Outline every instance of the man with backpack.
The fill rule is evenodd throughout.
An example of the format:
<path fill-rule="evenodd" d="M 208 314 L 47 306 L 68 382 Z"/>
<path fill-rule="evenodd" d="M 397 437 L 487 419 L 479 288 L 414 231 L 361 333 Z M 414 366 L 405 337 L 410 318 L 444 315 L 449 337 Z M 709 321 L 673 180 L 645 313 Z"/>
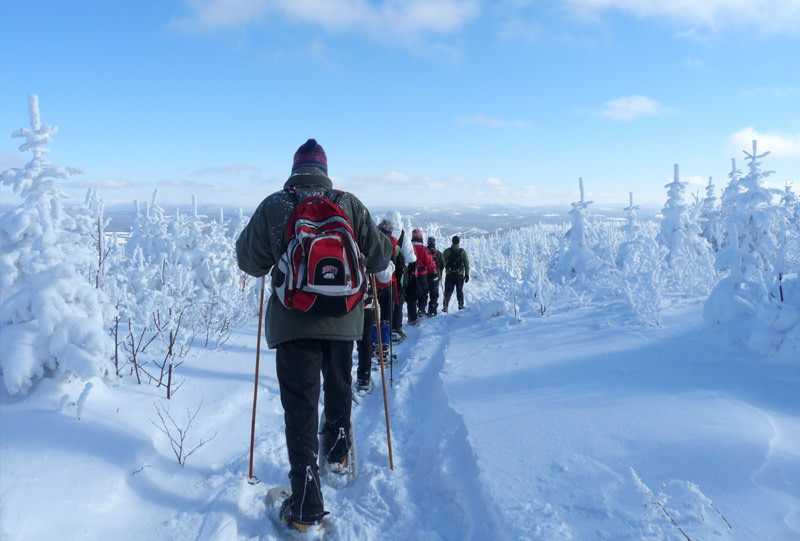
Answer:
<path fill-rule="evenodd" d="M 416 264 L 413 273 L 410 273 L 409 286 L 409 290 L 407 293 L 407 307 L 409 324 L 414 325 L 420 325 L 420 315 L 427 315 L 427 301 L 429 290 L 429 286 L 428 277 L 429 273 L 435 271 L 435 264 L 427 249 L 423 244 L 423 234 L 421 229 L 417 228 L 412 230 L 412 245 L 416 258 Z"/>
<path fill-rule="evenodd" d="M 406 301 L 406 297 L 410 274 L 415 269 L 416 261 L 416 254 L 410 241 L 403 228 L 400 214 L 395 211 L 388 212 L 378 225 L 378 229 L 388 236 L 392 244 L 393 255 L 391 259 L 394 264 L 395 272 L 391 288 L 385 288 L 379 291 L 379 305 L 383 319 L 391 324 L 392 342 L 402 341 L 405 336 L 402 330 L 403 318 L 403 306 Z"/>
<path fill-rule="evenodd" d="M 463 285 L 469 281 L 469 260 L 466 251 L 460 247 L 460 237 L 456 235 L 452 237 L 452 245 L 444 251 L 443 256 L 445 263 L 445 287 L 443 305 L 443 311 L 448 312 L 448 303 L 455 288 L 459 311 L 464 308 L 464 304 Z"/>
<path fill-rule="evenodd" d="M 427 313 L 430 318 L 437 315 L 439 292 L 443 270 L 445 266 L 442 252 L 436 248 L 436 239 L 432 236 L 427 237 L 427 250 L 435 264 L 435 269 L 429 270 L 428 275 L 429 297 L 429 301 Z"/>
<path fill-rule="evenodd" d="M 349 450 L 353 343 L 362 337 L 364 325 L 363 295 L 366 285 L 366 277 L 360 265 L 362 254 L 366 272 L 373 273 L 387 269 L 392 248 L 388 238 L 379 232 L 366 206 L 352 193 L 334 190 L 327 174 L 327 158 L 323 148 L 312 138 L 295 152 L 291 174 L 283 188 L 264 199 L 236 241 L 238 266 L 246 273 L 256 277 L 271 273 L 271 290 L 266 312 L 265 331 L 268 347 L 276 349 L 276 369 L 284 415 L 292 494 L 283 504 L 280 517 L 289 527 L 302 531 L 321 524 L 325 512 L 318 468 L 319 432 L 330 472 L 346 469 Z M 319 427 L 318 407 L 321 373 L 324 379 L 325 426 Z"/>

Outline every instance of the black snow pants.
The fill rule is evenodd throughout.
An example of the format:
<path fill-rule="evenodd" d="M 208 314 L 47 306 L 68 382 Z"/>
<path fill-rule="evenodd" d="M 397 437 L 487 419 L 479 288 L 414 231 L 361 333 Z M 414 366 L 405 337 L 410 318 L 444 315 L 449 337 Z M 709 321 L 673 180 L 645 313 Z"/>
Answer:
<path fill-rule="evenodd" d="M 369 381 L 371 376 L 371 367 L 373 352 L 373 342 L 372 335 L 375 324 L 375 312 L 374 308 L 364 308 L 364 325 L 362 338 L 357 343 L 358 360 L 357 371 L 357 379 L 360 381 Z"/>
<path fill-rule="evenodd" d="M 464 308 L 464 296 L 463 292 L 464 280 L 464 274 L 450 273 L 445 276 L 445 289 L 444 294 L 443 309 L 447 311 L 450 299 L 455 288 L 455 290 L 459 309 Z"/>
<path fill-rule="evenodd" d="M 284 416 L 286 441 L 290 465 L 290 479 L 292 491 L 292 512 L 297 521 L 303 523 L 312 523 L 321 519 L 324 514 L 324 505 L 320 482 L 317 459 L 319 448 L 319 417 L 318 406 L 320 391 L 320 372 L 323 379 L 322 388 L 326 422 L 321 433 L 326 456 L 332 461 L 341 461 L 348 453 L 350 426 L 353 341 L 340 341 L 313 339 L 300 339 L 279 344 L 276 349 L 276 367 Z M 338 437 L 341 428 L 346 436 L 344 442 Z"/>

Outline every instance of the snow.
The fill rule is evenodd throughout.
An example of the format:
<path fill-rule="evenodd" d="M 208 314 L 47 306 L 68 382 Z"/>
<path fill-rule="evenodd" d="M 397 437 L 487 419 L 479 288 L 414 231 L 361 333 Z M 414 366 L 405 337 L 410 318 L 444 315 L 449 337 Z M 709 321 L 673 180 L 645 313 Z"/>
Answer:
<path fill-rule="evenodd" d="M 324 494 L 333 525 L 332 539 L 683 539 L 661 505 L 691 539 L 796 539 L 800 534 L 800 413 L 797 408 L 798 368 L 725 347 L 703 324 L 701 302 L 685 302 L 665 312 L 661 327 L 632 324 L 611 305 L 565 311 L 546 318 L 535 317 L 536 306 L 523 307 L 516 318 L 506 303 L 491 299 L 491 284 L 471 281 L 467 288 L 469 306 L 463 311 L 425 320 L 419 328 L 406 328 L 409 339 L 394 348 L 401 358 L 391 371 L 393 383 L 387 387 L 395 471 L 390 471 L 381 385 L 354 407 L 361 474 L 354 485 L 337 491 L 326 486 Z M 229 350 L 192 355 L 178 370 L 184 382 L 167 405 L 153 387 L 44 378 L 24 400 L 2 394 L 2 539 L 279 539 L 260 502 L 270 486 L 286 483 L 288 470 L 273 350 L 261 349 L 254 465 L 260 485 L 247 484 L 256 338 L 255 321 L 238 332 Z M 207 440 L 181 467 L 158 423 L 156 404 L 183 426 L 188 413 L 198 413 L 186 437 L 187 448 Z"/>
<path fill-rule="evenodd" d="M 408 338 L 393 349 L 399 359 L 385 375 L 394 468 L 391 470 L 382 385 L 354 406 L 360 473 L 355 483 L 342 489 L 324 487 L 329 539 L 495 540 L 678 539 L 800 539 L 800 239 L 798 202 L 790 190 L 769 196 L 755 141 L 745 177 L 734 168 L 718 209 L 684 205 L 680 188 L 671 190 L 663 221 L 638 221 L 631 194 L 627 223 L 594 219 L 584 198 L 572 205 L 571 224 L 544 223 L 507 230 L 500 211 L 495 235 L 470 235 L 432 223 L 424 228 L 442 249 L 455 232 L 471 258 L 465 309 L 425 319 L 419 327 L 406 327 Z M 280 540 L 263 500 L 269 487 L 287 484 L 288 462 L 273 351 L 257 338 L 259 280 L 247 279 L 236 270 L 232 236 L 243 228 L 245 216 L 205 220 L 197 211 L 170 216 L 155 202 L 136 208 L 132 231 L 107 232 L 102 201 L 91 191 L 82 207 L 67 209 L 55 182 L 81 170 L 49 164 L 42 147 L 57 129 L 40 123 L 37 98 L 30 96 L 31 129 L 13 133 L 34 156 L 28 167 L 0 172 L 0 184 L 9 185 L 25 201 L 0 219 L 0 540 Z M 256 355 L 260 366 L 253 465 L 259 483 L 248 482 Z M 412 230 L 411 220 L 391 212 L 396 227 Z M 673 188 L 681 184 L 676 165 Z"/>

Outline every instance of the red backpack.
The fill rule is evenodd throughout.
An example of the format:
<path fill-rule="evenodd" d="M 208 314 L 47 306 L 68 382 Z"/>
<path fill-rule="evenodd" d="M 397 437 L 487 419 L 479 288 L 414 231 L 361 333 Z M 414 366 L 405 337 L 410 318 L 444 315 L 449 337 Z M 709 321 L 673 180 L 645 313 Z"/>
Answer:
<path fill-rule="evenodd" d="M 289 220 L 287 231 L 287 248 L 278 263 L 275 290 L 278 298 L 285 307 L 313 314 L 331 316 L 341 316 L 350 312 L 362 299 L 366 289 L 366 278 L 363 268 L 361 255 L 350 220 L 337 202 L 342 192 L 338 190 L 330 190 L 323 196 L 310 196 L 300 201 L 294 188 L 286 189 L 298 203 Z"/>

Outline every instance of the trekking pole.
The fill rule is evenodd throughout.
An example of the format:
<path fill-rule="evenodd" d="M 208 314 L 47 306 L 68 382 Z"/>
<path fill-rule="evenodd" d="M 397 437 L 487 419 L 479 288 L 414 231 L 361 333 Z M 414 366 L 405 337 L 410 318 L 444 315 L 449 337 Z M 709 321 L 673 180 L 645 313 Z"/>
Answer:
<path fill-rule="evenodd" d="M 250 453 L 249 468 L 248 483 L 252 485 L 260 483 L 259 479 L 253 476 L 253 466 L 254 444 L 256 416 L 256 410 L 259 372 L 260 358 L 261 332 L 262 325 L 265 285 L 265 276 L 262 276 L 260 299 L 259 318 L 258 323 L 255 374 L 254 394 L 252 416 L 251 432 Z"/>
<path fill-rule="evenodd" d="M 393 345 L 394 341 L 392 339 L 393 326 L 393 322 L 394 316 L 393 317 L 394 303 L 393 297 L 394 291 L 394 286 L 390 281 L 390 303 L 389 307 L 391 311 L 389 320 L 390 332 L 390 358 L 392 362 L 390 366 L 390 386 L 393 386 L 393 366 L 394 362 Z"/>
<path fill-rule="evenodd" d="M 386 424 L 389 459 L 390 469 L 393 470 L 393 459 L 391 441 L 390 423 L 389 419 L 388 400 L 386 386 L 384 363 L 382 343 L 382 334 L 379 303 L 378 304 L 376 295 L 375 302 L 375 313 L 378 324 L 377 332 L 379 352 L 379 361 L 381 374 Z M 372 286 L 373 291 L 377 293 L 376 280 L 374 275 L 371 274 Z"/>

